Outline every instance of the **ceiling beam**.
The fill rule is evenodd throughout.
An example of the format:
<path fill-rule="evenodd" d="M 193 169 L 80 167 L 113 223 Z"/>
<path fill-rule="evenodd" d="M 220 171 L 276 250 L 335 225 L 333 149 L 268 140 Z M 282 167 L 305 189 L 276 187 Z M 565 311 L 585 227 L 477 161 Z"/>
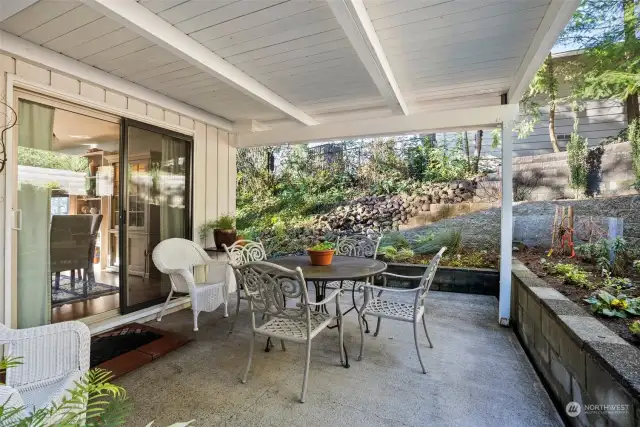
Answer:
<path fill-rule="evenodd" d="M 0 22 L 5 20 L 18 13 L 40 0 L 4 0 L 0 2 Z"/>
<path fill-rule="evenodd" d="M 86 4 L 121 24 L 145 38 L 155 43 L 184 60 L 246 94 L 306 125 L 317 125 L 317 121 L 303 111 L 292 104 L 216 54 L 193 39 L 134 0 L 83 0 Z"/>
<path fill-rule="evenodd" d="M 408 115 L 408 109 L 373 25 L 362 0 L 327 0 L 332 11 L 364 66 L 389 107 L 396 114 Z"/>
<path fill-rule="evenodd" d="M 552 0 L 533 38 L 530 46 L 522 62 L 510 87 L 507 98 L 507 102 L 517 104 L 525 93 L 531 81 L 567 24 L 580 3 L 580 0 Z"/>
<path fill-rule="evenodd" d="M 505 116 L 511 117 L 518 109 L 518 105 L 498 105 L 492 106 L 430 112 L 422 112 L 404 116 L 400 115 L 321 124 L 311 127 L 298 126 L 251 133 L 239 133 L 238 138 L 238 147 L 272 146 L 293 143 L 323 142 L 333 140 L 345 140 L 355 138 L 409 134 L 424 132 L 430 133 L 457 130 L 475 130 L 479 128 L 495 126 L 503 122 Z"/>
<path fill-rule="evenodd" d="M 144 87 L 68 57 L 1 30 L 0 31 L 0 52 L 5 53 L 12 57 L 18 58 L 46 69 L 58 72 L 63 74 L 142 101 L 183 115 L 227 131 L 232 131 L 232 123 L 227 120 L 216 115 Z"/>

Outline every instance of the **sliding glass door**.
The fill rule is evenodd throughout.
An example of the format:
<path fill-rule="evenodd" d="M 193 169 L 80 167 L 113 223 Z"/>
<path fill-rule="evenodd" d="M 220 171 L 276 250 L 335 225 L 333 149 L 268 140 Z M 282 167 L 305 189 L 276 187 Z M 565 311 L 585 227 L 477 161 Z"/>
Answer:
<path fill-rule="evenodd" d="M 114 208 L 119 210 L 119 221 L 111 239 L 112 245 L 119 245 L 121 257 L 119 261 L 120 281 L 126 284 L 120 295 L 120 306 L 123 313 L 134 311 L 164 301 L 170 290 L 169 279 L 155 268 L 151 256 L 154 248 L 160 241 L 175 237 L 191 239 L 191 192 L 192 138 L 136 121 L 124 119 L 122 126 L 123 144 L 120 156 L 114 170 L 121 184 Z"/>

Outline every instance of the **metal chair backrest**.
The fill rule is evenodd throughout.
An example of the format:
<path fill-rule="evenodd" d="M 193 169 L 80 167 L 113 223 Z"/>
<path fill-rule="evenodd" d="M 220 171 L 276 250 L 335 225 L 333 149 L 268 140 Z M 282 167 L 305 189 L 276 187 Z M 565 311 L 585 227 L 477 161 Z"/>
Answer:
<path fill-rule="evenodd" d="M 447 249 L 446 247 L 442 247 L 438 253 L 433 257 L 429 263 L 427 268 L 420 282 L 419 286 L 422 290 L 422 292 L 419 292 L 417 297 L 420 303 L 422 304 L 427 295 L 435 276 L 438 266 L 443 254 Z"/>
<path fill-rule="evenodd" d="M 227 254 L 230 265 L 240 265 L 254 261 L 263 261 L 267 259 L 267 255 L 262 242 L 249 240 L 238 240 L 232 245 L 228 247 L 224 244 L 222 245 Z"/>
<path fill-rule="evenodd" d="M 336 246 L 336 255 L 357 257 L 376 258 L 381 236 L 369 237 L 366 235 L 352 235 L 337 239 Z"/>
<path fill-rule="evenodd" d="M 231 264 L 238 284 L 242 286 L 249 301 L 253 320 L 255 320 L 255 313 L 264 313 L 271 317 L 298 320 L 310 320 L 309 299 L 305 280 L 301 269 L 290 270 L 275 264 L 262 261 L 254 261 L 239 265 Z M 287 301 L 297 300 L 298 303 L 287 305 Z"/>

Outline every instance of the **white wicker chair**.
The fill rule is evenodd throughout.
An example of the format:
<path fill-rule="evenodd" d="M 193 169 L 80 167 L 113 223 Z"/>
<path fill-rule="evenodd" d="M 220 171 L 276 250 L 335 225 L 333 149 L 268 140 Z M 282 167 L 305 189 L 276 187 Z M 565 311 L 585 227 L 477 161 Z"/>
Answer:
<path fill-rule="evenodd" d="M 378 318 L 374 336 L 378 335 L 382 318 L 386 318 L 399 321 L 413 323 L 414 337 L 417 354 L 422 370 L 426 374 L 420 351 L 417 332 L 418 322 L 422 321 L 425 333 L 430 347 L 433 348 L 427 329 L 424 302 L 434 277 L 441 258 L 446 249 L 444 246 L 433 258 L 422 276 L 406 276 L 389 273 L 381 273 L 386 283 L 386 277 L 406 279 L 421 279 L 418 287 L 411 289 L 396 289 L 365 284 L 361 285 L 365 290 L 365 301 L 358 316 L 361 336 L 361 342 L 358 360 L 362 360 L 364 342 L 363 317 L 367 315 L 373 316 Z M 394 294 L 415 294 L 413 305 L 380 298 L 383 292 L 390 292 Z M 369 299 L 367 290 L 373 291 L 379 290 L 377 297 Z"/>
<path fill-rule="evenodd" d="M 272 338 L 306 344 L 306 356 L 302 389 L 300 401 L 304 403 L 306 394 L 311 350 L 311 340 L 335 320 L 338 324 L 339 335 L 340 360 L 344 365 L 343 331 L 342 316 L 339 301 L 342 290 L 336 290 L 321 302 L 315 303 L 310 302 L 302 269 L 290 270 L 271 263 L 256 261 L 233 267 L 237 282 L 242 285 L 250 304 L 252 331 L 248 363 L 241 382 L 246 383 L 252 360 L 257 334 Z M 325 305 L 335 299 L 336 310 L 334 316 L 310 309 Z M 267 314 L 269 320 L 260 326 L 256 326 L 256 314 Z M 296 302 L 288 305 L 287 301 Z"/>
<path fill-rule="evenodd" d="M 248 262 L 257 261 L 263 261 L 267 259 L 266 252 L 262 243 L 258 241 L 246 240 L 238 240 L 232 245 L 228 247 L 224 244 L 222 246 L 227 254 L 230 265 L 235 266 L 243 265 Z M 229 333 L 232 333 L 239 315 L 240 305 L 241 299 L 245 299 L 241 293 L 241 287 L 239 284 L 236 288 L 237 297 L 236 312 L 235 317 L 230 327 Z"/>
<path fill-rule="evenodd" d="M 189 240 L 178 238 L 172 238 L 161 241 L 154 249 L 152 255 L 153 262 L 160 272 L 169 275 L 171 282 L 172 288 L 156 321 L 160 321 L 174 292 L 188 293 L 190 294 L 194 323 L 194 331 L 198 331 L 198 325 L 197 321 L 199 312 L 203 311 L 210 312 L 215 310 L 224 303 L 224 316 L 228 318 L 228 294 L 229 284 L 232 274 L 226 262 L 211 259 L 200 246 Z M 215 280 L 211 283 L 195 283 L 192 270 L 196 265 L 208 265 Z"/>
<path fill-rule="evenodd" d="M 12 408 L 24 407 L 25 416 L 37 409 L 43 408 L 53 403 L 59 403 L 67 390 L 74 388 L 74 382 L 80 380 L 89 369 L 90 357 L 90 331 L 83 322 L 63 322 L 45 326 L 14 330 L 0 324 L 0 344 L 4 344 L 4 357 L 20 357 L 21 365 L 8 369 L 6 373 L 6 386 L 0 387 L 0 400 Z"/>

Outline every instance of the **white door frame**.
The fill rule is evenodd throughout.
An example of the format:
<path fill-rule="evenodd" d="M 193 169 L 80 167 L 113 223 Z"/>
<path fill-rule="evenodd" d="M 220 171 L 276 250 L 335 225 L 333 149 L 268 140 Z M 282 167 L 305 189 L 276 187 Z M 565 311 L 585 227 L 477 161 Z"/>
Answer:
<path fill-rule="evenodd" d="M 4 292 L 4 316 L 3 323 L 10 327 L 17 327 L 17 315 L 16 310 L 17 304 L 13 266 L 14 259 L 13 242 L 13 231 L 15 224 L 14 211 L 13 207 L 17 173 L 15 160 L 16 152 L 16 139 L 17 125 L 6 132 L 5 146 L 7 162 L 5 168 L 5 221 Z M 96 101 L 79 95 L 66 92 L 19 77 L 13 74 L 8 74 L 6 81 L 6 104 L 17 112 L 18 107 L 14 101 L 15 89 L 27 90 L 36 94 L 54 98 L 66 102 L 115 116 L 129 118 L 190 136 L 195 137 L 195 130 L 172 124 L 143 115 L 110 105 L 105 102 Z M 86 323 L 105 320 L 106 313 L 102 313 L 82 319 Z M 120 316 L 119 312 L 113 314 L 122 318 L 122 323 L 128 323 L 130 315 Z M 182 299 L 174 301 L 174 307 L 188 302 L 188 298 Z M 10 118 L 7 114 L 6 122 L 9 123 Z M 146 309 L 144 314 L 149 315 Z M 139 318 L 139 315 L 130 317 Z"/>

